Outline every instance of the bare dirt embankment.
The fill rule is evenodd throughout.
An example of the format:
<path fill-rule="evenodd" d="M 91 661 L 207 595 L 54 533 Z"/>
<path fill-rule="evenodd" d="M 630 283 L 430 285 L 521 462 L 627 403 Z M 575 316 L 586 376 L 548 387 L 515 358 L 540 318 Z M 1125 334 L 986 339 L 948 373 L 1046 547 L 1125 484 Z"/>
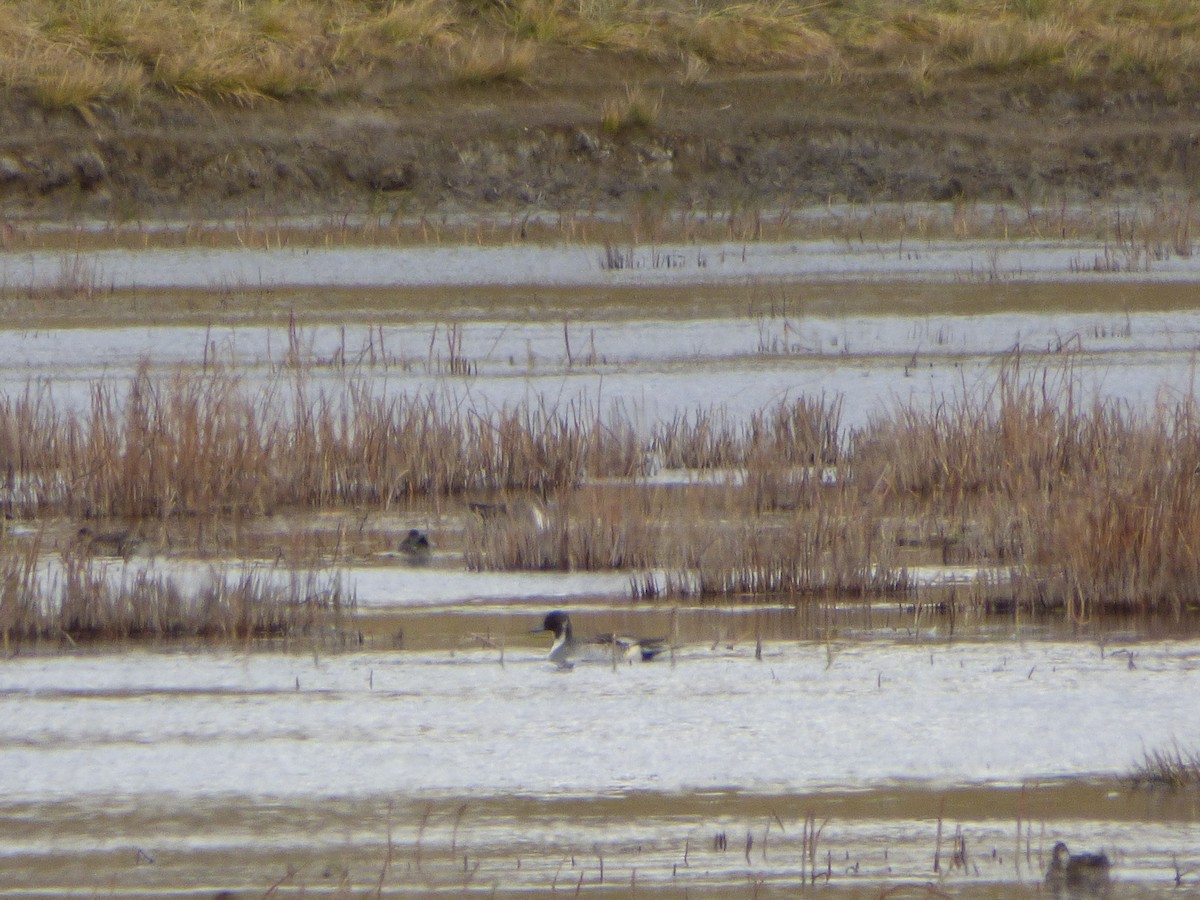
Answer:
<path fill-rule="evenodd" d="M 80 215 L 112 220 L 269 214 L 424 213 L 460 210 L 629 210 L 639 203 L 716 210 L 794 207 L 830 201 L 1006 200 L 1034 205 L 1193 193 L 1200 173 L 1200 97 L 1153 87 L 1139 81 L 1067 82 L 1048 74 L 1018 78 L 974 74 L 927 89 L 894 75 L 817 79 L 801 73 L 710 72 L 692 84 L 677 70 L 619 56 L 567 50 L 526 81 L 478 86 L 448 85 L 415 73 L 379 74 L 372 88 L 348 100 L 262 102 L 250 108 L 159 97 L 128 104 L 52 113 L 12 96 L 0 102 L 0 213 L 6 217 L 67 218 Z M 603 109 L 626 101 L 632 84 L 654 108 L 649 125 L 602 126 Z"/>

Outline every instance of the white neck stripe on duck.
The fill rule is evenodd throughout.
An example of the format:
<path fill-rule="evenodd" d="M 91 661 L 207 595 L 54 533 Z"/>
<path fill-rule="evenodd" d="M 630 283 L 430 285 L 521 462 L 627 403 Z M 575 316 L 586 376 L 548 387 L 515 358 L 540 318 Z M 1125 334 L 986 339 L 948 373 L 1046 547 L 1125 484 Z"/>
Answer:
<path fill-rule="evenodd" d="M 623 658 L 629 661 L 648 661 L 668 649 L 663 638 L 643 639 L 629 638 L 612 634 L 607 634 L 584 638 L 576 638 L 569 615 L 560 609 L 546 615 L 540 630 L 552 632 L 556 636 L 547 658 L 563 668 L 571 668 L 574 659 L 611 660 Z"/>

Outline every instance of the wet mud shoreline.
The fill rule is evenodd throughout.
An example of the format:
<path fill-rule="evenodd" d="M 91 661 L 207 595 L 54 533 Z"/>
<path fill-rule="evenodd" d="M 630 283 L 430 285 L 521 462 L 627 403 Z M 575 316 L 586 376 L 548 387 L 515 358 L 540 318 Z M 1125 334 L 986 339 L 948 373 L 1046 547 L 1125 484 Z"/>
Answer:
<path fill-rule="evenodd" d="M 698 84 L 683 84 L 674 70 L 564 50 L 562 58 L 525 82 L 468 88 L 431 84 L 394 73 L 369 100 L 265 102 L 250 109 L 159 97 L 133 105 L 49 113 L 10 96 L 0 107 L 0 214 L 9 220 L 93 217 L 114 221 L 316 213 L 406 215 L 453 211 L 611 210 L 636 217 L 639 209 L 785 209 L 831 202 L 1005 201 L 1036 205 L 1095 200 L 1150 199 L 1195 187 L 1200 111 L 1188 97 L 1138 83 L 1094 85 L 1034 77 L 1017 80 L 975 75 L 925 91 L 895 75 L 859 75 L 834 84 L 799 73 L 714 72 Z M 610 75 L 615 66 L 660 100 L 657 118 L 645 126 L 606 131 L 600 119 L 604 101 L 620 91 Z"/>

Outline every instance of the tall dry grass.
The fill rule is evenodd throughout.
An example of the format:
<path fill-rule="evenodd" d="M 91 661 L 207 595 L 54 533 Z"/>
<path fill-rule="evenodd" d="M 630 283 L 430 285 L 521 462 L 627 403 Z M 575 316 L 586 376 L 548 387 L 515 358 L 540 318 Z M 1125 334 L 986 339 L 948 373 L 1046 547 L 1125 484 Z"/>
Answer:
<path fill-rule="evenodd" d="M 993 384 L 927 406 L 901 405 L 858 430 L 842 427 L 840 398 L 805 397 L 754 412 L 739 423 L 705 409 L 640 434 L 619 409 L 605 416 L 585 406 L 522 405 L 486 412 L 443 404 L 434 397 L 382 396 L 359 383 L 324 389 L 301 367 L 285 367 L 278 379 L 256 389 L 219 370 L 157 374 L 142 366 L 125 390 L 97 381 L 86 410 L 60 410 L 45 387 L 31 384 L 19 397 L 0 397 L 0 465 L 5 476 L 0 497 L 6 510 L 23 515 L 145 519 L 251 517 L 277 510 L 391 509 L 430 499 L 496 497 L 465 525 L 464 557 L 471 569 L 627 570 L 639 597 L 904 595 L 916 589 L 906 565 L 969 561 L 992 571 L 972 599 L 1011 608 L 1057 611 L 1078 621 L 1115 610 L 1187 615 L 1200 595 L 1200 409 L 1190 396 L 1142 410 L 1088 396 L 1067 355 L 1035 358 L 1015 354 L 1000 366 Z M 88 601 L 109 602 L 79 569 L 69 624 L 82 634 L 89 630 Z M 692 471 L 691 484 L 649 479 L 655 462 Z M 174 603 L 169 592 L 150 584 L 145 609 Z M 270 633 L 274 624 L 243 622 L 227 631 Z M 153 616 L 120 626 L 128 633 L 154 631 Z M 8 611 L 30 607 L 19 591 L 5 601 Z"/>
<path fill-rule="evenodd" d="M 148 90 L 209 100 L 248 103 L 316 94 L 343 95 L 363 88 L 377 69 L 441 70 L 447 82 L 522 79 L 535 64 L 536 48 L 550 45 L 627 54 L 673 65 L 683 58 L 720 66 L 806 68 L 813 78 L 828 79 L 886 68 L 911 73 L 915 84 L 949 78 L 966 70 L 1016 74 L 1033 69 L 1058 71 L 1071 80 L 1130 75 L 1175 88 L 1187 85 L 1200 67 L 1200 27 L 1193 3 L 1148 0 L 1059 0 L 1053 3 L 968 0 L 947 4 L 881 0 L 816 4 L 800 0 L 699 3 L 668 0 L 647 4 L 621 0 L 506 0 L 497 3 L 480 0 L 261 0 L 252 4 L 222 0 L 29 0 L 0 9 L 0 86 L 30 94 L 46 107 L 86 109 L 94 104 L 135 97 Z"/>
<path fill-rule="evenodd" d="M 563 571 L 625 569 L 654 565 L 670 536 L 664 534 L 663 522 L 654 513 L 655 493 L 634 487 L 601 488 L 586 486 L 556 492 L 547 502 L 511 495 L 493 515 L 471 517 L 466 524 L 464 559 L 469 569 L 477 570 L 550 570 Z"/>
<path fill-rule="evenodd" d="M 794 517 L 790 522 L 774 524 L 751 521 L 715 524 L 699 530 L 699 551 L 691 565 L 663 569 L 661 576 L 647 572 L 631 580 L 635 599 L 687 598 L 724 600 L 773 596 L 797 602 L 813 598 L 902 596 L 912 589 L 903 567 L 898 563 L 894 542 L 887 541 L 879 518 L 864 514 L 852 491 L 830 493 L 814 507 Z"/>
<path fill-rule="evenodd" d="M 654 449 L 673 465 L 729 468 L 732 476 L 718 484 L 643 491 L 617 499 L 570 489 L 555 499 L 546 520 L 474 526 L 468 533 L 469 560 L 478 568 L 633 568 L 633 593 L 637 598 L 687 597 L 904 595 L 917 587 L 906 575 L 906 563 L 973 562 L 993 572 L 965 602 L 1006 609 L 1056 611 L 1078 622 L 1112 611 L 1181 616 L 1195 610 L 1200 587 L 1200 414 L 1194 398 L 1181 398 L 1146 411 L 1087 397 L 1069 360 L 1012 356 L 986 391 L 963 394 L 926 408 L 906 404 L 850 435 L 839 432 L 836 403 L 813 399 L 753 415 L 746 430 L 704 413 L 670 422 L 653 438 Z"/>
<path fill-rule="evenodd" d="M 487 414 L 445 407 L 433 397 L 378 396 L 362 381 L 332 393 L 309 382 L 304 371 L 286 370 L 279 380 L 251 390 L 236 376 L 217 370 L 201 376 L 189 371 L 156 376 L 143 364 L 126 389 L 107 382 L 94 382 L 86 411 L 61 411 L 44 387 L 30 385 L 22 395 L 0 397 L 0 463 L 7 475 L 6 508 L 29 516 L 61 512 L 90 517 L 135 519 L 225 513 L 254 516 L 276 508 L 374 504 L 384 508 L 416 497 L 448 495 L 473 490 L 528 490 L 542 493 L 580 482 L 585 475 L 628 475 L 641 465 L 628 422 L 602 423 L 594 412 L 573 404 L 560 409 L 525 404 Z"/>
<path fill-rule="evenodd" d="M 1155 611 L 1181 617 L 1200 595 L 1200 548 L 1194 538 L 1200 525 L 1200 413 L 1194 396 L 1161 403 L 1149 411 L 1136 411 L 1117 401 L 1086 400 L 1069 362 L 1048 365 L 1013 355 L 990 390 L 923 410 L 907 408 L 858 434 L 851 456 L 855 478 L 901 510 L 972 523 L 979 557 L 1008 565 L 1013 598 L 1023 607 L 1057 609 L 1080 621 L 1104 611 Z"/>
<path fill-rule="evenodd" d="M 13 643 L 149 640 L 198 640 L 237 641 L 300 638 L 326 645 L 351 641 L 350 617 L 355 607 L 354 597 L 345 593 L 340 578 L 301 569 L 250 570 L 235 576 L 219 571 L 196 587 L 185 587 L 172 578 L 140 570 L 121 582 L 91 557 L 64 554 L 60 570 L 40 564 L 41 544 L 37 539 L 17 554 L 0 555 L 0 635 L 6 650 Z"/>

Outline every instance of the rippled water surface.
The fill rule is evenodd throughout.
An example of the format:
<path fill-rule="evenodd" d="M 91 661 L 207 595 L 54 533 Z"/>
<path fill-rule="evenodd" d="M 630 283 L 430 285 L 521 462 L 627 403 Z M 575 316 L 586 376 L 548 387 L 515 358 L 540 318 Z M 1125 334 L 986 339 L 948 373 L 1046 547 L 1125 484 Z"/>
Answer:
<path fill-rule="evenodd" d="M 400 534 L 417 524 L 436 538 L 432 561 L 416 568 L 390 552 L 341 559 L 332 574 L 357 601 L 354 623 L 339 642 L 309 638 L 278 645 L 11 649 L 0 669 L 0 896 L 244 896 L 581 893 L 723 896 L 1037 896 L 1054 841 L 1110 855 L 1116 897 L 1175 896 L 1200 889 L 1200 798 L 1132 784 L 1128 776 L 1150 751 L 1200 748 L 1200 642 L 1187 622 L 1078 623 L 943 619 L 921 605 L 829 603 L 714 607 L 632 605 L 628 573 L 481 573 L 466 569 L 460 511 L 430 504 L 304 523 L 340 537 L 357 522 Z M 98 253 L 85 259 L 88 277 L 148 310 L 144 323 L 66 328 L 46 312 L 0 332 L 0 388 L 9 399 L 29 390 L 67 409 L 85 409 L 99 383 L 122 395 L 134 370 L 202 372 L 221 365 L 264 391 L 302 372 L 312 389 L 434 396 L 451 408 L 489 412 L 514 403 L 620 411 L 643 428 L 710 408 L 734 420 L 802 392 L 842 396 L 851 428 L 903 402 L 935 403 L 985 392 L 1016 349 L 1040 372 L 1070 372 L 1084 395 L 1119 398 L 1136 410 L 1193 393 L 1200 330 L 1195 260 L 1172 259 L 1139 276 L 1081 274 L 1097 248 L 1080 245 L 962 246 L 912 248 L 817 245 L 659 248 L 625 271 L 606 271 L 595 248 L 249 253 Z M 652 664 L 586 664 L 561 672 L 545 660 L 549 636 L 528 633 L 552 607 L 569 608 L 579 627 L 664 636 L 673 649 Z M 184 584 L 268 564 L 294 520 L 283 516 L 245 524 L 264 560 L 202 555 L 162 543 L 103 566 L 115 583 L 162 573 Z M 3 254 L 4 285 L 54 285 L 66 276 L 59 255 Z M 45 541 L 40 578 L 60 578 L 56 550 L 79 523 L 11 522 L 5 541 Z M 264 285 L 266 311 L 178 316 L 181 290 L 213 311 L 230 286 Z M 928 566 L 911 574 L 928 585 L 970 582 L 972 567 Z M 659 470 L 652 484 L 719 480 L 723 474 Z M 290 324 L 279 312 L 293 302 L 303 310 Z"/>
<path fill-rule="evenodd" d="M 1123 882 L 1146 888 L 1173 884 L 1173 859 L 1193 860 L 1200 831 L 1194 804 L 1121 781 L 1145 747 L 1200 743 L 1200 725 L 1179 706 L 1200 685 L 1200 643 L 1193 641 L 1099 643 L 1043 639 L 967 641 L 896 639 L 764 642 L 697 643 L 684 635 L 670 661 L 635 666 L 598 664 L 563 673 L 545 661 L 514 618 L 492 638 L 512 645 L 499 649 L 400 653 L 126 652 L 10 659 L 0 671 L 0 699 L 6 724 L 0 746 L 0 782 L 7 825 L 0 833 L 7 877 L 46 878 L 53 860 L 84 854 L 93 866 L 53 884 L 85 891 L 114 878 L 122 885 L 211 877 L 213 858 L 230 867 L 212 886 L 260 889 L 291 866 L 308 887 L 321 886 L 324 866 L 351 866 L 350 879 L 365 887 L 385 862 L 388 831 L 397 847 L 391 879 L 397 889 L 421 889 L 421 879 L 485 888 L 551 889 L 555 877 L 596 882 L 602 857 L 614 885 L 636 878 L 647 887 L 738 885 L 747 879 L 794 882 L 804 861 L 804 820 L 819 817 L 818 862 L 834 885 L 913 879 L 1020 885 L 1039 873 L 1049 843 L 1064 837 L 1081 846 L 1102 847 L 1118 861 Z M 967 843 L 967 866 L 952 866 L 954 835 Z M 944 873 L 933 871 L 940 816 Z"/>

